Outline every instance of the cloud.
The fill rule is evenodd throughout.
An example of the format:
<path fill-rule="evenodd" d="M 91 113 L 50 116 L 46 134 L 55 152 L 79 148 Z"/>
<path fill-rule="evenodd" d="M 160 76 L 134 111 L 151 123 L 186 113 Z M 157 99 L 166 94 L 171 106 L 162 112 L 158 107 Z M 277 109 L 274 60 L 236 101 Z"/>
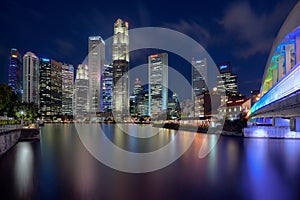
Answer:
<path fill-rule="evenodd" d="M 191 37 L 201 44 L 202 46 L 206 47 L 211 44 L 212 40 L 213 41 L 210 33 L 208 29 L 204 27 L 193 21 L 180 20 L 178 23 L 167 23 L 163 25 L 164 27 L 172 29 L 178 31 L 187 35 Z"/>
<path fill-rule="evenodd" d="M 281 24 L 291 8 L 287 4 L 281 5 L 279 4 L 270 11 L 266 13 L 259 13 L 255 12 L 248 2 L 242 2 L 233 4 L 226 9 L 223 19 L 219 22 L 224 28 L 226 32 L 230 38 L 234 38 L 237 42 L 237 46 L 233 47 L 233 55 L 243 58 L 247 58 L 254 55 L 258 53 L 267 53 L 270 51 L 272 43 L 275 37 L 274 33 L 278 31 L 280 24 Z"/>

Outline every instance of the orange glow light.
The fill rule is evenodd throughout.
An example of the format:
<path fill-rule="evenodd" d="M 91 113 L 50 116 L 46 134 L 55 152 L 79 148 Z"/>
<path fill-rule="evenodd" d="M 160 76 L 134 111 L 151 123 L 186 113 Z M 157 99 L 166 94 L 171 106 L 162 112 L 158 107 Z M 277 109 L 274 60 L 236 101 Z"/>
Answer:
<path fill-rule="evenodd" d="M 154 54 L 156 55 L 151 55 L 150 58 L 154 58 L 158 57 L 158 54 Z"/>

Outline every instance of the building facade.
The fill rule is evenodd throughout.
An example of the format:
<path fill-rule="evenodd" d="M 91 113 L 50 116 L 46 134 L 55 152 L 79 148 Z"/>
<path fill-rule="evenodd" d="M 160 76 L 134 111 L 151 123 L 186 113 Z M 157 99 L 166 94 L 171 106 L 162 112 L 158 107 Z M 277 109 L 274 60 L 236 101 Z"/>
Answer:
<path fill-rule="evenodd" d="M 62 113 L 61 111 L 62 103 L 62 64 L 52 59 L 42 58 L 40 61 L 39 92 L 39 106 L 40 114 L 42 119 L 50 120 L 54 120 L 61 117 Z"/>
<path fill-rule="evenodd" d="M 194 106 L 194 117 L 198 117 L 201 116 L 202 113 L 201 108 L 201 101 L 203 101 L 204 100 L 200 99 L 201 95 L 205 92 L 208 91 L 208 88 L 206 84 L 206 80 L 208 76 L 207 71 L 207 61 L 205 57 L 203 60 L 197 60 L 193 59 L 192 62 L 192 91 Z"/>
<path fill-rule="evenodd" d="M 128 23 L 120 19 L 118 19 L 114 24 L 113 48 L 112 56 L 113 60 L 113 107 L 114 117 L 116 121 L 123 121 L 129 118 L 129 73 L 128 75 L 129 67 L 129 42 L 128 27 Z"/>
<path fill-rule="evenodd" d="M 89 100 L 90 110 L 91 114 L 96 114 L 94 113 L 100 112 L 101 90 L 101 74 L 103 70 L 104 66 L 105 56 L 105 44 L 103 40 L 100 36 L 90 36 L 88 42 L 88 46 L 89 52 L 88 56 L 89 78 L 89 96 L 90 94 Z"/>
<path fill-rule="evenodd" d="M 222 94 L 226 94 L 230 98 L 232 98 L 240 96 L 238 90 L 238 77 L 236 74 L 232 74 L 231 67 L 231 63 L 229 62 L 223 62 L 225 63 L 221 63 L 217 64 L 218 70 L 219 68 L 220 73 L 217 77 L 217 86 L 218 92 Z"/>
<path fill-rule="evenodd" d="M 72 104 L 73 102 L 73 97 L 74 79 L 74 69 L 73 65 L 69 64 L 63 64 L 62 67 L 62 113 L 63 115 L 72 116 L 73 114 Z"/>
<path fill-rule="evenodd" d="M 38 105 L 39 95 L 38 87 L 39 79 L 39 59 L 35 54 L 31 52 L 27 52 L 23 57 L 23 88 L 22 101 L 24 102 L 33 103 L 37 105 Z"/>
<path fill-rule="evenodd" d="M 160 54 L 150 55 L 148 58 L 148 74 L 149 82 L 148 80 L 149 86 L 149 105 L 148 109 L 149 113 L 148 115 L 154 118 L 159 116 L 163 111 L 165 112 L 167 111 L 168 97 L 168 54 L 164 53 Z"/>
<path fill-rule="evenodd" d="M 105 65 L 104 70 L 104 71 L 102 74 L 102 98 L 101 111 L 104 112 L 112 112 L 112 107 L 113 83 L 113 66 L 111 65 Z"/>
<path fill-rule="evenodd" d="M 74 118 L 77 120 L 87 120 L 89 117 L 88 112 L 89 114 L 89 76 L 88 67 L 89 66 L 80 64 L 77 69 L 76 73 L 75 86 L 75 92 L 74 99 L 75 97 L 74 105 L 75 103 Z"/>
<path fill-rule="evenodd" d="M 22 98 L 23 88 L 23 81 L 22 83 L 23 74 L 21 58 L 21 56 L 17 49 L 13 48 L 12 47 L 10 54 L 9 70 L 8 81 L 8 86 L 10 86 L 11 87 L 13 92 L 17 94 L 19 100 L 23 99 Z"/>

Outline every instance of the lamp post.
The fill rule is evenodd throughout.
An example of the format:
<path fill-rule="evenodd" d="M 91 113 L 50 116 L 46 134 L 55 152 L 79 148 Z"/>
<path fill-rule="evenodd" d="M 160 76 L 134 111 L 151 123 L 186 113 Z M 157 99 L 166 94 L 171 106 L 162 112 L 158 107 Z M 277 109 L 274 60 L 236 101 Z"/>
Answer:
<path fill-rule="evenodd" d="M 22 111 L 24 110 L 20 111 L 21 117 L 21 129 L 23 127 L 23 123 L 24 111 Z"/>

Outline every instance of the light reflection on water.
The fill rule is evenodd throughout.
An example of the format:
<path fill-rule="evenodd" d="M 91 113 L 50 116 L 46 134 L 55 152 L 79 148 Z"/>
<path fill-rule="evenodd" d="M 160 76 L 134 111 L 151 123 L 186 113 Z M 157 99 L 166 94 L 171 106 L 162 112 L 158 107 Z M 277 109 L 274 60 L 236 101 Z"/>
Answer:
<path fill-rule="evenodd" d="M 26 142 L 23 142 L 18 145 L 20 146 L 17 150 L 16 154 L 14 178 L 15 179 L 16 187 L 19 198 L 23 198 L 31 195 L 31 193 L 33 189 L 33 173 L 34 165 L 33 167 L 34 157 L 34 153 L 30 144 Z"/>
<path fill-rule="evenodd" d="M 174 163 L 159 171 L 142 174 L 132 174 L 120 172 L 109 168 L 92 157 L 84 147 L 76 134 L 76 130 L 73 125 L 53 125 L 43 127 L 41 140 L 37 142 L 25 142 L 19 143 L 0 159 L 0 187 L 4 190 L 0 195 L 0 199 L 97 199 L 101 198 L 108 199 L 128 199 L 147 198 L 151 199 L 170 198 L 186 198 L 193 199 L 198 198 L 210 199 L 214 198 L 247 199 L 299 199 L 300 194 L 297 188 L 300 183 L 300 140 L 248 139 L 225 137 L 221 137 L 215 147 L 208 156 L 198 159 L 199 151 L 204 142 L 211 144 L 215 142 L 216 137 L 202 134 L 197 134 L 191 147 Z M 158 149 L 172 141 L 177 134 L 181 134 L 178 142 L 183 144 L 186 140 L 185 136 L 189 132 L 179 132 L 172 130 L 163 130 L 156 135 L 148 139 L 130 137 L 111 125 L 106 125 L 106 136 L 120 147 L 135 152 L 145 152 Z M 108 153 L 112 156 L 119 156 Z"/>

